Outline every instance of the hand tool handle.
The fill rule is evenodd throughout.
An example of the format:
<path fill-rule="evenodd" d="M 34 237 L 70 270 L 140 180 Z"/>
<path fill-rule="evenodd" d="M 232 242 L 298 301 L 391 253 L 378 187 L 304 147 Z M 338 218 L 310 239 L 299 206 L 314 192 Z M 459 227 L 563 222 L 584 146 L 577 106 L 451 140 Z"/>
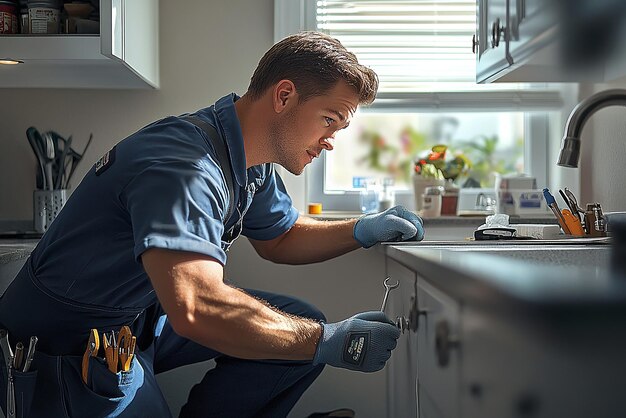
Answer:
<path fill-rule="evenodd" d="M 383 312 L 385 311 L 386 305 L 388 298 L 389 293 L 391 289 L 389 288 L 387 288 L 385 292 L 383 300 L 380 311 Z"/>
<path fill-rule="evenodd" d="M 25 363 L 22 371 L 27 373 L 29 369 L 34 357 L 37 341 L 38 343 L 38 338 L 35 336 L 31 336 L 28 351 L 26 357 Z"/>
<path fill-rule="evenodd" d="M 569 197 L 565 194 L 563 190 L 559 189 L 559 192 L 561 196 L 570 210 L 573 215 L 575 215 L 578 213 L 576 208 L 575 207 L 575 206 Z"/>
<path fill-rule="evenodd" d="M 89 338 L 85 352 L 83 355 L 82 364 L 82 378 L 84 383 L 87 384 L 88 376 L 89 362 L 89 358 L 97 356 L 99 348 L 99 335 L 97 329 L 91 329 Z"/>
<path fill-rule="evenodd" d="M 14 357 L 13 366 L 16 370 L 20 370 L 20 367 L 23 359 L 24 351 L 24 346 L 22 342 L 18 342 L 16 345 L 16 349 Z"/>
<path fill-rule="evenodd" d="M 7 418 L 16 418 L 16 413 L 15 392 L 14 387 L 13 370 L 10 366 L 7 371 L 8 373 L 7 402 L 6 400 L 7 408 Z"/>
<path fill-rule="evenodd" d="M 13 353 L 10 346 L 8 338 L 8 331 L 4 329 L 0 329 L 0 346 L 2 350 L 6 366 L 8 368 L 12 366 Z"/>
<path fill-rule="evenodd" d="M 578 218 L 571 213 L 568 209 L 563 209 L 562 212 L 563 217 L 570 231 L 571 235 L 578 236 L 584 236 L 584 230 Z"/>

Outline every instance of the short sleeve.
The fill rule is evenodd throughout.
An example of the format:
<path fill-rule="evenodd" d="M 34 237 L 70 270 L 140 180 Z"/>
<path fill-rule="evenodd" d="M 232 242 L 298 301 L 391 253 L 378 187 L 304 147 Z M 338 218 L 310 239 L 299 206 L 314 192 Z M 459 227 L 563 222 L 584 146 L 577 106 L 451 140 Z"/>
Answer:
<path fill-rule="evenodd" d="M 244 219 L 242 233 L 247 237 L 258 240 L 270 240 L 279 236 L 290 229 L 296 221 L 299 215 L 297 210 L 293 207 L 291 199 L 287 193 L 283 182 L 279 175 L 275 171 L 272 164 L 268 164 L 267 173 L 262 186 L 256 190 L 254 197 Z"/>
<path fill-rule="evenodd" d="M 222 218 L 224 211 L 226 196 L 221 175 L 216 167 L 213 172 L 197 163 L 186 161 L 168 161 L 154 164 L 140 172 L 124 189 L 123 196 L 130 216 L 135 245 L 134 254 L 137 260 L 145 250 L 153 247 L 166 249 L 195 252 L 211 256 L 224 265 L 226 261 L 226 256 L 220 245 L 223 228 Z"/>

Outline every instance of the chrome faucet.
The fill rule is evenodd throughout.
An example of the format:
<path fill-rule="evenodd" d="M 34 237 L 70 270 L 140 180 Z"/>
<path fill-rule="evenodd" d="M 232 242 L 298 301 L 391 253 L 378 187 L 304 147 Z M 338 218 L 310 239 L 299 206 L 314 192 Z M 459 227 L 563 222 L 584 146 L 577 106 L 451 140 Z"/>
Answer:
<path fill-rule="evenodd" d="M 581 142 L 580 137 L 583 128 L 588 119 L 597 111 L 602 108 L 614 105 L 626 106 L 626 89 L 611 89 L 596 93 L 582 101 L 572 110 L 567 121 L 557 164 L 560 166 L 577 168 L 580 154 L 580 146 Z"/>

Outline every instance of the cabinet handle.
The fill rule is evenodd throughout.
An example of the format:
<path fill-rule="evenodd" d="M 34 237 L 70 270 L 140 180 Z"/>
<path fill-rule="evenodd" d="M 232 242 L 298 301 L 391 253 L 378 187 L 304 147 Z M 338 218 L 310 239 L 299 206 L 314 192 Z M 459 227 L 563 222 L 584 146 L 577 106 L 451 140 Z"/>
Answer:
<path fill-rule="evenodd" d="M 427 310 L 420 310 L 417 305 L 417 299 L 415 296 L 411 296 L 411 309 L 409 313 L 409 317 L 407 323 L 408 323 L 408 327 L 411 331 L 416 332 L 418 328 L 419 324 L 419 315 L 427 315 Z"/>
<path fill-rule="evenodd" d="M 472 53 L 476 54 L 477 49 L 478 45 L 478 41 L 475 33 L 472 37 Z"/>
<path fill-rule="evenodd" d="M 450 351 L 460 345 L 460 341 L 457 337 L 450 334 L 450 327 L 447 320 L 442 320 L 437 322 L 435 331 L 436 335 L 435 342 L 435 348 L 439 366 L 445 367 L 449 364 L 450 358 Z"/>
<path fill-rule="evenodd" d="M 492 48 L 494 48 L 498 47 L 501 39 L 501 35 L 505 33 L 505 28 L 500 26 L 500 18 L 497 18 L 494 22 L 492 26 Z"/>
<path fill-rule="evenodd" d="M 404 316 L 399 316 L 397 317 L 396 318 L 396 325 L 400 330 L 403 335 L 405 331 L 410 329 L 410 325 L 409 320 Z"/>

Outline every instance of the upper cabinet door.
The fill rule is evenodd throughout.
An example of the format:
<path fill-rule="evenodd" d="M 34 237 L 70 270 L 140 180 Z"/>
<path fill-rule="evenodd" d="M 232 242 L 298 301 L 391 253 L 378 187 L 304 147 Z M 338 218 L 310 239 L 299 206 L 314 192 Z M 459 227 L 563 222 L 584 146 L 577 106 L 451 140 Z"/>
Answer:
<path fill-rule="evenodd" d="M 0 88 L 92 88 L 115 89 L 142 89 L 159 87 L 158 24 L 158 0 L 100 0 L 100 35 L 8 35 L 0 36 L 0 57 L 21 60 L 23 64 L 8 66 L 0 66 Z"/>
<path fill-rule="evenodd" d="M 149 85 L 157 88 L 159 79 L 158 62 L 159 58 L 158 51 L 158 1 L 152 0 L 101 0 L 101 15 L 103 19 L 101 25 L 101 52 L 104 56 L 117 60 L 125 65 Z"/>
<path fill-rule="evenodd" d="M 497 77 L 499 73 L 507 69 L 512 63 L 508 50 L 508 22 L 509 18 L 508 13 L 507 0 L 478 0 L 476 41 L 477 45 L 476 53 L 477 57 L 477 67 L 476 82 L 481 83 L 488 82 Z"/>
<path fill-rule="evenodd" d="M 478 0 L 477 33 L 479 37 L 476 78 L 479 83 L 499 81 L 508 82 L 573 82 L 586 81 L 597 82 L 610 81 L 626 75 L 626 6 L 625 0 L 604 0 L 599 2 L 584 0 Z M 502 15 L 506 15 L 505 24 L 499 26 L 493 22 L 503 21 Z"/>

